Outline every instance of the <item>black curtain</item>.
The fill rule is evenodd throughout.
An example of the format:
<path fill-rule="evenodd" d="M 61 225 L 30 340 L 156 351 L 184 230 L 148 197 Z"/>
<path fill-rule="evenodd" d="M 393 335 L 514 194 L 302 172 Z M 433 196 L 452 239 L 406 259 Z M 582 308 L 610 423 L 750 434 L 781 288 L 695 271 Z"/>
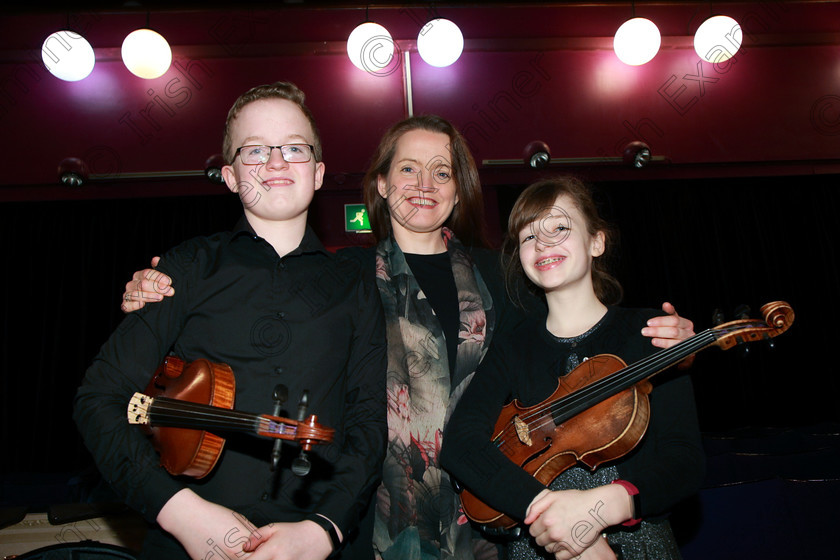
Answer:
<path fill-rule="evenodd" d="M 0 281 L 2 304 L 2 375 L 0 379 L 0 426 L 4 448 L 1 473 L 75 472 L 91 463 L 71 419 L 72 400 L 81 379 L 99 349 L 123 317 L 119 307 L 125 284 L 134 270 L 149 266 L 149 259 L 188 238 L 231 228 L 242 211 L 237 197 L 229 195 L 147 199 L 18 202 L 0 204 L 0 225 L 2 229 L 4 272 Z"/>

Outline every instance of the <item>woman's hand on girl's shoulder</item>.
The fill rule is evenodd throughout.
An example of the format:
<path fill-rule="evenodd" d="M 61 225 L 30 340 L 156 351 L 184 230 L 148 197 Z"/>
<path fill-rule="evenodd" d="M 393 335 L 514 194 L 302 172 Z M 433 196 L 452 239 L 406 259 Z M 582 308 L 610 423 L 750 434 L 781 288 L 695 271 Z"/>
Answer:
<path fill-rule="evenodd" d="M 686 318 L 679 316 L 674 306 L 668 302 L 662 304 L 662 309 L 667 315 L 652 318 L 647 322 L 647 326 L 641 330 L 641 334 L 652 339 L 651 342 L 654 346 L 661 348 L 669 348 L 690 337 L 695 334 L 693 322 Z M 693 361 L 693 355 L 684 360 L 680 364 L 681 368 L 690 366 Z"/>

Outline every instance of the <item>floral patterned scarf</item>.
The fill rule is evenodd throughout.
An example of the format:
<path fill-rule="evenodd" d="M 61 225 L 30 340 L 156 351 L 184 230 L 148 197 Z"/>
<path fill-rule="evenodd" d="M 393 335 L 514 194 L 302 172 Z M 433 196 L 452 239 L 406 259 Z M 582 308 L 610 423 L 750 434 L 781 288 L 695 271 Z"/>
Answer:
<path fill-rule="evenodd" d="M 383 473 L 383 482 L 378 490 L 373 541 L 377 557 L 386 560 L 418 560 L 430 558 L 459 559 L 493 559 L 498 557 L 496 547 L 480 538 L 472 529 L 460 508 L 460 503 L 447 474 L 439 466 L 439 454 L 444 426 L 490 343 L 494 322 L 493 302 L 477 268 L 469 255 L 450 230 L 444 228 L 442 234 L 451 263 L 459 300 L 460 324 L 455 373 L 450 375 L 445 338 L 440 323 L 406 262 L 404 255 L 392 237 L 379 243 L 376 254 L 376 281 L 383 304 L 387 328 L 388 354 L 387 398 L 388 402 L 388 446 Z"/>

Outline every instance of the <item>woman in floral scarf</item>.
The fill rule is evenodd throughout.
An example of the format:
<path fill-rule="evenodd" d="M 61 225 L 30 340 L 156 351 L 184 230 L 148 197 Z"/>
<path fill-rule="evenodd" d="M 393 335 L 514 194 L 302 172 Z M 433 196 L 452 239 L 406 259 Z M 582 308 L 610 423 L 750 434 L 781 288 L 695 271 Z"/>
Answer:
<path fill-rule="evenodd" d="M 505 295 L 498 254 L 485 249 L 482 195 L 477 170 L 463 138 L 449 122 L 435 115 L 408 118 L 391 128 L 382 139 L 362 186 L 373 232 L 378 241 L 375 251 L 376 282 L 383 302 L 388 343 L 387 399 L 389 435 L 382 481 L 375 498 L 373 544 L 378 559 L 458 558 L 498 558 L 498 549 L 473 530 L 460 509 L 460 502 L 447 473 L 441 469 L 438 460 L 443 429 L 458 399 L 500 327 L 517 323 L 521 317 Z"/>

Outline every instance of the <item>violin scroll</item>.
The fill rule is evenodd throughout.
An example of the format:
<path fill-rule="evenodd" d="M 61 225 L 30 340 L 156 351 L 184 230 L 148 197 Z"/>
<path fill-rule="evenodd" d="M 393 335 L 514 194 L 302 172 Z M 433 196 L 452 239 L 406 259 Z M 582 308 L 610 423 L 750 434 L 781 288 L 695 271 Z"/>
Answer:
<path fill-rule="evenodd" d="M 794 313 L 792 307 L 784 301 L 774 301 L 766 304 L 760 308 L 765 320 L 745 319 L 728 322 L 709 330 L 716 338 L 714 344 L 725 350 L 729 349 L 737 344 L 773 338 L 787 331 L 793 323 Z"/>
<path fill-rule="evenodd" d="M 781 334 L 787 330 L 793 322 L 794 318 L 794 312 L 792 308 L 788 303 L 781 301 L 766 303 L 761 309 L 761 312 L 764 317 L 767 324 L 774 327 L 779 330 L 774 336 Z"/>
<path fill-rule="evenodd" d="M 316 415 L 310 415 L 303 421 L 297 423 L 297 434 L 295 439 L 304 451 L 310 451 L 313 445 L 332 442 L 334 435 L 334 429 L 325 427 L 318 424 Z"/>

